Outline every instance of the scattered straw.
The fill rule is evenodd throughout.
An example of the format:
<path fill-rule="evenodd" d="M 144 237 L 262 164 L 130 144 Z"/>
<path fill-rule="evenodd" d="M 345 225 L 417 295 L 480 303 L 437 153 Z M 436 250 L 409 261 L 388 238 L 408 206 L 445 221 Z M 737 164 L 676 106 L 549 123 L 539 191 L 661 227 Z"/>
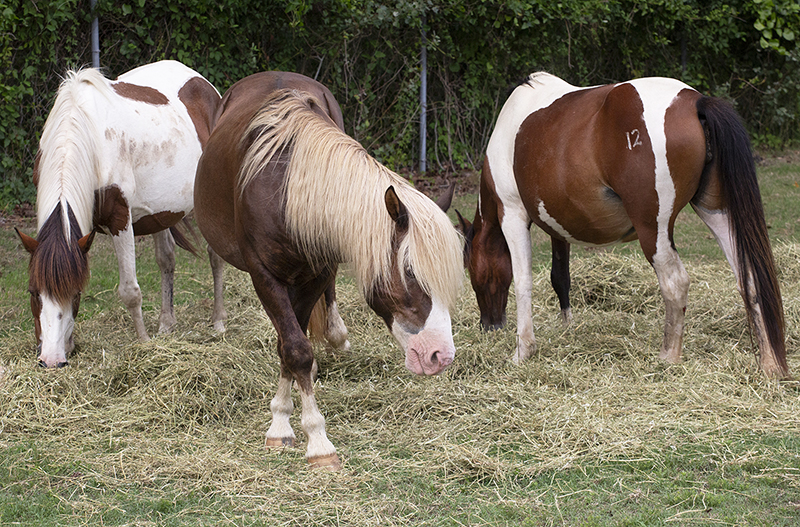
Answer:
<path fill-rule="evenodd" d="M 584 468 L 611 461 L 660 459 L 660 452 L 691 442 L 707 444 L 713 463 L 734 465 L 746 462 L 724 448 L 725 442 L 761 433 L 775 436 L 800 434 L 798 382 L 775 382 L 761 376 L 732 273 L 724 261 L 686 265 L 692 279 L 682 365 L 670 366 L 657 360 L 665 312 L 653 270 L 643 258 L 608 252 L 601 255 L 578 252 L 572 259 L 574 323 L 562 329 L 547 269 L 535 273 L 533 301 L 538 353 L 521 367 L 510 364 L 515 338 L 514 297 L 510 299 L 508 327 L 489 334 L 479 331 L 477 306 L 470 288 L 466 288 L 452 316 L 457 361 L 444 374 L 431 378 L 415 377 L 404 368 L 402 354 L 379 318 L 370 312 L 347 276 L 338 281 L 338 303 L 350 332 L 350 352 L 317 347 L 320 374 L 315 390 L 331 437 L 345 463 L 340 475 L 307 470 L 297 397 L 293 422 L 300 447 L 276 451 L 264 450 L 264 435 L 270 421 L 269 404 L 277 383 L 276 335 L 243 273 L 226 268 L 228 333 L 217 336 L 207 323 L 211 307 L 203 302 L 179 306 L 177 331 L 137 344 L 125 309 L 116 301 L 93 318 L 79 318 L 75 335 L 78 347 L 67 369 L 49 372 L 35 367 L 31 334 L 11 328 L 0 347 L 0 445 L 30 444 L 78 467 L 69 482 L 125 491 L 140 486 L 232 500 L 234 511 L 269 512 L 277 523 L 331 524 L 337 515 L 353 525 L 413 524 L 416 505 L 393 495 L 390 489 L 407 478 L 436 476 L 441 492 L 464 482 L 482 481 L 496 485 L 523 485 L 547 471 Z M 775 251 L 782 282 L 792 371 L 800 373 L 797 356 L 800 289 L 799 244 L 778 244 Z M 90 516 L 98 505 L 78 496 L 71 502 L 76 514 Z M 776 476 L 798 484 L 798 473 L 775 466 Z M 538 497 L 515 495 L 530 507 L 539 507 Z M 148 327 L 156 327 L 156 313 L 149 312 Z"/>

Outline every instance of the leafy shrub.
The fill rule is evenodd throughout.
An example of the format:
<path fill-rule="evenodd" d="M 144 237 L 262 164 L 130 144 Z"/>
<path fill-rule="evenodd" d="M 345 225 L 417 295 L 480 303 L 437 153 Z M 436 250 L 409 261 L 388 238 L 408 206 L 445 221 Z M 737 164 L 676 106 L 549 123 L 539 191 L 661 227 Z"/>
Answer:
<path fill-rule="evenodd" d="M 732 99 L 756 140 L 779 146 L 798 139 L 800 104 L 800 52 L 794 43 L 800 27 L 800 10 L 795 3 L 779 0 L 564 0 L 467 0 L 461 3 L 442 0 L 287 0 L 264 2 L 253 0 L 166 0 L 162 2 L 98 0 L 96 11 L 100 20 L 101 65 L 110 78 L 142 64 L 166 58 L 178 59 L 202 73 L 222 92 L 238 79 L 261 70 L 285 70 L 303 73 L 329 86 L 341 104 L 347 131 L 383 162 L 396 169 L 414 169 L 419 156 L 420 62 L 422 20 L 427 33 L 428 93 L 428 167 L 441 170 L 479 167 L 495 118 L 511 87 L 536 70 L 547 70 L 577 85 L 593 85 L 643 76 L 678 77 L 704 93 Z M 0 15 L 0 208 L 31 198 L 30 173 L 40 132 L 65 69 L 91 63 L 90 32 L 92 15 L 89 0 L 38 1 L 7 0 Z"/>

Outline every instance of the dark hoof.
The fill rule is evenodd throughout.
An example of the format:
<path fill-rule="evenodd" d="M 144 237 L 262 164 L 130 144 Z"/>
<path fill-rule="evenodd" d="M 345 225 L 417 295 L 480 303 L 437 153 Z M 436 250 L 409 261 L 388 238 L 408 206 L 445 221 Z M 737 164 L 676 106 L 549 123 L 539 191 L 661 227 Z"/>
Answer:
<path fill-rule="evenodd" d="M 482 320 L 481 325 L 483 331 L 488 332 L 499 330 L 503 328 L 505 324 L 505 320 L 502 321 L 498 323 L 484 323 Z"/>

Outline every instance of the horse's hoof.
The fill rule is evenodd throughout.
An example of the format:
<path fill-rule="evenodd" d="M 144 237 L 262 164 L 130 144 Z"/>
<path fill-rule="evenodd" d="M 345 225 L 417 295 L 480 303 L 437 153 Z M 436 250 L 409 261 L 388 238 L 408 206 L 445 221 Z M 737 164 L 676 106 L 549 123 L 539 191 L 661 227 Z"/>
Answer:
<path fill-rule="evenodd" d="M 682 361 L 680 350 L 676 353 L 663 350 L 659 353 L 659 358 L 669 364 L 675 365 L 680 364 Z"/>
<path fill-rule="evenodd" d="M 571 308 L 566 308 L 561 311 L 561 319 L 563 327 L 566 328 L 570 326 L 572 322 L 573 318 L 572 311 L 571 313 Z"/>
<path fill-rule="evenodd" d="M 779 380 L 791 380 L 791 376 L 790 376 L 788 371 L 784 370 L 777 362 L 773 361 L 765 360 L 762 357 L 761 364 L 761 368 L 764 373 L 767 377 L 772 378 Z"/>
<path fill-rule="evenodd" d="M 307 458 L 309 465 L 314 469 L 324 469 L 332 471 L 338 471 L 342 469 L 342 464 L 337 454 L 333 452 L 333 454 L 318 456 Z"/>
<path fill-rule="evenodd" d="M 283 438 L 266 438 L 266 448 L 273 448 L 294 447 L 295 443 L 295 438 L 291 437 L 287 437 Z"/>
<path fill-rule="evenodd" d="M 213 327 L 216 332 L 221 333 L 225 333 L 226 329 L 225 324 L 223 321 L 218 321 L 213 323 Z"/>
<path fill-rule="evenodd" d="M 530 341 L 521 339 L 518 339 L 518 343 L 516 351 L 512 358 L 512 362 L 516 365 L 520 365 L 534 354 L 536 350 L 536 346 L 535 339 Z"/>

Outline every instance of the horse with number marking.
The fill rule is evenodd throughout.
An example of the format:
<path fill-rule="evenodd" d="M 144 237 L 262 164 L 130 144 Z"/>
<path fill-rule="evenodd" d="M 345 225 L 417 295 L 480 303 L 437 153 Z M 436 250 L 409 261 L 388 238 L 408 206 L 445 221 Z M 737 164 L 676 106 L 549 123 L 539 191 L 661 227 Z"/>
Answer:
<path fill-rule="evenodd" d="M 666 320 L 660 357 L 670 363 L 680 362 L 689 277 L 674 246 L 673 233 L 675 218 L 688 202 L 711 230 L 733 270 L 760 348 L 761 368 L 766 374 L 781 377 L 789 376 L 785 347 L 783 308 L 748 135 L 735 111 L 726 102 L 702 95 L 677 79 L 646 78 L 591 88 L 577 88 L 548 73 L 536 73 L 514 90 L 502 109 L 489 142 L 481 176 L 479 201 L 473 222 L 459 218 L 467 240 L 465 255 L 485 330 L 503 326 L 508 293 L 513 276 L 517 301 L 518 343 L 513 359 L 517 364 L 529 357 L 535 348 L 531 306 L 532 270 L 529 228 L 533 222 L 552 237 L 551 283 L 558 297 L 564 322 L 571 320 L 569 262 L 570 243 L 599 246 L 638 239 L 644 254 L 655 270 L 666 307 Z"/>
<path fill-rule="evenodd" d="M 194 178 L 197 162 L 210 133 L 220 96 L 216 89 L 198 73 L 176 61 L 161 61 L 134 69 L 111 82 L 94 68 L 68 72 L 44 127 L 34 167 L 34 180 L 37 190 L 38 240 L 17 231 L 26 250 L 30 253 L 29 286 L 40 364 L 49 367 L 67 366 L 67 356 L 74 349 L 73 331 L 81 294 L 89 275 L 87 254 L 97 229 L 111 235 L 119 265 L 119 295 L 130 312 L 139 340 L 149 340 L 142 316 L 142 294 L 136 278 L 134 235 L 153 234 L 156 257 L 161 272 L 162 296 L 159 330 L 166 333 L 175 323 L 173 304 L 174 243 L 191 250 L 191 243 L 174 227 L 192 210 Z M 222 260 L 210 251 L 215 287 L 214 328 L 224 332 L 225 313 L 222 303 Z"/>
<path fill-rule="evenodd" d="M 341 465 L 336 450 L 326 435 L 324 418 L 316 405 L 312 380 L 313 350 L 306 333 L 314 305 L 333 283 L 339 263 L 351 262 L 357 282 L 369 305 L 385 322 L 406 353 L 406 365 L 414 374 L 438 374 L 452 362 L 455 353 L 449 313 L 463 282 L 462 240 L 439 207 L 368 155 L 362 146 L 345 134 L 332 117 L 341 113 L 329 89 L 303 75 L 265 71 L 237 82 L 223 97 L 217 123 L 199 164 L 195 186 L 196 220 L 205 238 L 226 261 L 250 274 L 256 293 L 277 332 L 281 374 L 271 406 L 273 421 L 266 434 L 268 447 L 294 444 L 295 436 L 289 421 L 293 406 L 291 395 L 292 380 L 296 381 L 302 401 L 301 424 L 308 440 L 306 456 L 311 466 L 338 469 Z"/>

